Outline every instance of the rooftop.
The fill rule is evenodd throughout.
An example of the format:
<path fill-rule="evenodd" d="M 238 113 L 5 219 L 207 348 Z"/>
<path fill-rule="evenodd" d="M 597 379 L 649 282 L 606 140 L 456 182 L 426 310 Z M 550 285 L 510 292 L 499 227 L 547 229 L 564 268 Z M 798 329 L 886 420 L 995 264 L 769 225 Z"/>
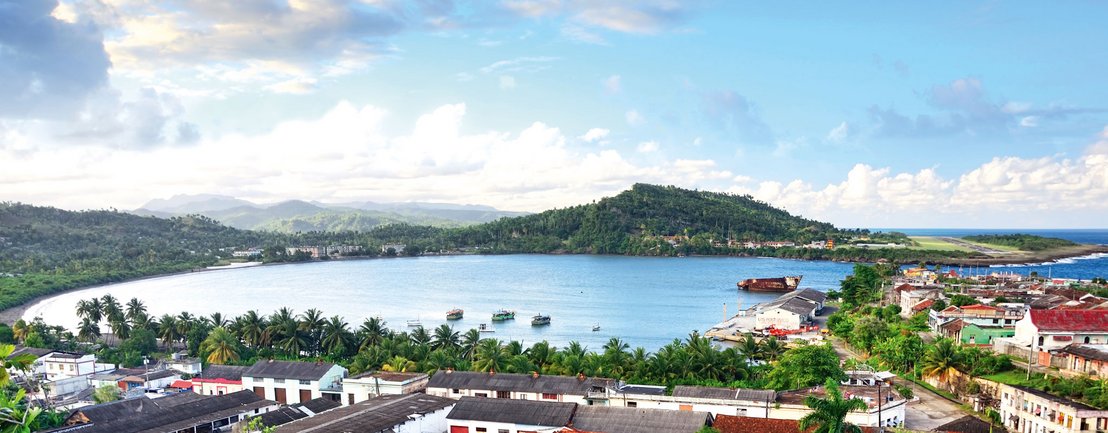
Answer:
<path fill-rule="evenodd" d="M 768 311 L 774 309 L 780 309 L 797 314 L 811 314 L 818 306 L 815 302 L 805 299 L 797 297 L 792 297 L 782 300 L 777 300 L 769 304 L 767 304 L 763 311 Z"/>
<path fill-rule="evenodd" d="M 869 408 L 874 409 L 878 400 L 879 387 L 874 386 L 839 385 L 839 388 L 845 398 L 849 398 L 856 397 L 865 400 Z M 784 404 L 804 405 L 805 398 L 810 395 L 821 397 L 826 397 L 826 389 L 822 386 L 818 386 L 803 389 L 784 391 L 780 393 L 777 402 Z M 893 395 L 895 399 L 902 399 L 889 385 L 882 385 L 880 388 L 880 398 L 884 400 Z M 881 406 L 884 407 L 889 403 L 887 402 Z"/>
<path fill-rule="evenodd" d="M 992 429 L 989 423 L 973 416 L 967 415 L 966 416 L 942 425 L 933 429 L 935 432 L 958 433 L 990 433 L 1001 430 L 1000 428 Z"/>
<path fill-rule="evenodd" d="M 699 398 L 708 399 L 771 402 L 776 400 L 777 392 L 772 390 L 742 389 L 690 386 L 675 386 L 672 395 L 676 397 Z"/>
<path fill-rule="evenodd" d="M 366 372 L 350 377 L 352 379 L 376 378 L 383 381 L 394 382 L 402 382 L 429 377 L 424 373 L 407 373 L 395 372 L 373 371 L 371 372 Z"/>
<path fill-rule="evenodd" d="M 1018 390 L 1041 398 L 1059 404 L 1076 408 L 1077 410 L 1098 411 L 1102 410 L 1071 400 L 1053 395 L 1040 390 L 1018 385 L 1007 385 Z"/>
<path fill-rule="evenodd" d="M 241 381 L 242 374 L 252 367 L 211 364 L 203 369 L 201 373 L 196 376 L 196 378 L 207 379 L 222 379 L 236 381 Z"/>
<path fill-rule="evenodd" d="M 253 377 L 306 380 L 319 380 L 336 364 L 324 362 L 310 362 L 267 360 L 260 360 L 246 370 L 241 373 L 241 377 Z"/>
<path fill-rule="evenodd" d="M 1108 333 L 1108 310 L 1097 309 L 1099 310 L 1033 310 L 1029 312 L 1032 323 L 1037 326 L 1040 331 L 1055 332 L 1099 332 Z"/>
<path fill-rule="evenodd" d="M 456 402 L 452 399 L 422 394 L 409 394 L 405 395 L 386 395 L 367 400 L 356 404 L 335 409 L 310 417 L 297 420 L 281 426 L 279 430 L 282 433 L 335 433 L 358 432 L 377 432 L 384 431 L 414 418 L 414 415 L 421 415 L 438 411 L 449 407 Z"/>
<path fill-rule="evenodd" d="M 540 426 L 561 427 L 569 424 L 577 407 L 575 403 L 552 402 L 525 400 L 480 398 L 481 397 L 462 397 L 448 415 L 447 419 L 523 424 Z"/>
<path fill-rule="evenodd" d="M 677 411 L 661 409 L 632 408 L 582 405 L 578 407 L 572 418 L 571 425 L 575 429 L 608 433 L 695 433 L 706 425 L 712 417 L 706 412 Z"/>
<path fill-rule="evenodd" d="M 85 407 L 74 411 L 67 420 L 80 423 L 48 431 L 52 433 L 66 433 L 70 432 L 91 433 L 150 433 L 182 430 L 264 407 L 276 405 L 275 402 L 261 399 L 252 392 L 246 390 L 224 395 L 203 397 L 187 391 L 156 399 L 149 399 L 144 397 Z"/>
<path fill-rule="evenodd" d="M 1108 345 L 1100 344 L 1095 345 L 1091 344 L 1071 344 L 1060 350 L 1063 351 L 1062 352 L 1089 359 L 1104 361 L 1108 361 Z"/>
<path fill-rule="evenodd" d="M 720 433 L 797 433 L 799 430 L 799 424 L 798 420 L 745 417 L 720 414 L 716 416 L 713 425 Z M 874 428 L 870 427 L 862 427 L 862 432 L 871 433 L 878 431 Z"/>
<path fill-rule="evenodd" d="M 428 388 L 459 389 L 470 389 L 560 394 L 565 395 L 587 395 L 593 386 L 600 386 L 605 387 L 613 381 L 609 379 L 572 377 L 573 376 L 533 375 L 519 374 L 454 371 L 447 370 L 436 372 L 429 381 Z"/>

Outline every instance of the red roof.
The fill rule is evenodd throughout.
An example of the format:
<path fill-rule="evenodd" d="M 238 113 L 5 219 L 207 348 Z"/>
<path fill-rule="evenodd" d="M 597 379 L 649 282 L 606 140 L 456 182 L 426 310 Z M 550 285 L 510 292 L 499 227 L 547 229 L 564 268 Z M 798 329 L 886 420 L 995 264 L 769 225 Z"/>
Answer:
<path fill-rule="evenodd" d="M 799 420 L 794 420 L 747 417 L 734 416 L 722 414 L 716 416 L 712 427 L 723 433 L 797 433 L 799 430 Z M 875 432 L 876 429 L 869 427 L 862 427 L 863 431 L 869 433 Z"/>
<path fill-rule="evenodd" d="M 1029 312 L 1032 323 L 1041 331 L 1080 332 L 1078 331 L 1108 332 L 1108 310 L 1037 310 L 1033 309 Z"/>
<path fill-rule="evenodd" d="M 191 380 L 194 382 L 205 383 L 224 384 L 241 385 L 243 381 L 239 380 L 232 380 L 220 378 L 212 378 L 208 379 L 196 377 Z"/>
<path fill-rule="evenodd" d="M 193 388 L 193 384 L 189 381 L 181 380 L 177 380 L 170 385 L 171 388 L 187 389 L 191 389 Z"/>
<path fill-rule="evenodd" d="M 967 310 L 971 309 L 976 310 L 985 310 L 1002 311 L 1001 308 L 980 304 L 976 304 L 972 305 L 962 306 L 962 310 Z"/>
<path fill-rule="evenodd" d="M 930 299 L 922 300 L 910 308 L 913 312 L 917 311 L 921 311 L 925 309 L 929 308 L 934 304 L 934 300 Z"/>
<path fill-rule="evenodd" d="M 895 288 L 896 291 L 906 291 L 914 289 L 914 286 L 913 286 L 909 284 L 903 284 Z"/>

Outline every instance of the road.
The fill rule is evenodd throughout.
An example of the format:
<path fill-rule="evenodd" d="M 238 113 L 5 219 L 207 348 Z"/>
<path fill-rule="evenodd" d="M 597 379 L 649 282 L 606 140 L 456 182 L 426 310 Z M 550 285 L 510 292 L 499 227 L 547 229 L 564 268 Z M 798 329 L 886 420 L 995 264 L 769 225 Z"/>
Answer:
<path fill-rule="evenodd" d="M 989 255 L 995 255 L 1008 254 L 1008 252 L 994 249 L 977 244 L 967 242 L 961 239 L 950 237 L 941 237 L 939 239 L 956 245 L 971 249 L 977 252 Z"/>
<path fill-rule="evenodd" d="M 894 384 L 910 387 L 918 400 L 909 403 L 906 408 L 905 421 L 905 428 L 918 431 L 928 431 L 942 425 L 960 418 L 966 415 L 959 405 L 937 394 L 910 381 L 898 378 L 894 380 Z M 841 359 L 863 359 L 863 357 L 854 352 L 841 340 L 837 338 L 831 338 L 832 345 Z"/>

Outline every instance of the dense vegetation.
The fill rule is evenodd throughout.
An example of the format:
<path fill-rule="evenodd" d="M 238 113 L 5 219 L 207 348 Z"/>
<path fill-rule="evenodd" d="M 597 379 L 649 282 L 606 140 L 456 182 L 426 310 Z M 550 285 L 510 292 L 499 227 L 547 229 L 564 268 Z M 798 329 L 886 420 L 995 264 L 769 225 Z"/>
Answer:
<path fill-rule="evenodd" d="M 1063 239 L 1038 236 L 1026 234 L 1003 234 L 999 235 L 976 235 L 964 237 L 964 239 L 973 242 L 1003 246 L 1013 247 L 1023 251 L 1041 251 L 1079 245 L 1071 241 Z"/>
<path fill-rule="evenodd" d="M 544 341 L 526 347 L 519 342 L 488 338 L 473 328 L 462 333 L 445 324 L 430 330 L 420 327 L 408 332 L 393 331 L 379 318 L 367 318 L 355 329 L 339 316 L 328 317 L 314 308 L 298 314 L 285 307 L 267 315 L 254 311 L 232 318 L 216 313 L 202 318 L 183 311 L 179 315 L 147 316 L 145 305 L 137 298 L 123 304 L 110 295 L 81 301 L 75 314 L 80 320 L 77 335 L 68 335 L 62 328 L 35 321 L 30 323 L 16 322 L 12 336 L 30 346 L 64 348 L 99 347 L 99 361 L 140 366 L 144 356 L 184 348 L 209 363 L 249 365 L 259 359 L 326 359 L 345 365 L 354 373 L 373 370 L 431 372 L 443 369 L 598 376 L 622 379 L 636 383 L 669 385 L 688 384 L 783 389 L 806 387 L 845 377 L 834 350 L 828 345 L 803 345 L 789 350 L 774 337 L 759 343 L 751 338 L 732 348 L 720 349 L 694 331 L 686 340 L 676 339 L 652 354 L 641 347 L 633 349 L 616 337 L 594 352 L 574 341 L 559 349 Z M 121 342 L 116 348 L 106 344 L 92 345 L 103 340 L 100 326 L 104 323 Z"/>

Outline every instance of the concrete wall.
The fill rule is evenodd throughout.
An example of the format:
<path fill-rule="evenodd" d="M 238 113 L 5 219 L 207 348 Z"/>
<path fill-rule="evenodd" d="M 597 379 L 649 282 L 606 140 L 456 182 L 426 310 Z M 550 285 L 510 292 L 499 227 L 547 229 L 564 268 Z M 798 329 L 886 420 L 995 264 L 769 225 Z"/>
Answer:
<path fill-rule="evenodd" d="M 757 329 L 764 329 L 772 326 L 781 329 L 791 330 L 800 328 L 802 319 L 801 315 L 777 308 L 775 309 L 757 313 L 755 327 Z"/>
<path fill-rule="evenodd" d="M 400 425 L 395 428 L 396 433 L 415 433 L 438 432 L 448 432 L 448 426 L 446 417 L 455 406 L 451 405 L 443 409 L 433 412 L 424 414 L 406 422 Z"/>

